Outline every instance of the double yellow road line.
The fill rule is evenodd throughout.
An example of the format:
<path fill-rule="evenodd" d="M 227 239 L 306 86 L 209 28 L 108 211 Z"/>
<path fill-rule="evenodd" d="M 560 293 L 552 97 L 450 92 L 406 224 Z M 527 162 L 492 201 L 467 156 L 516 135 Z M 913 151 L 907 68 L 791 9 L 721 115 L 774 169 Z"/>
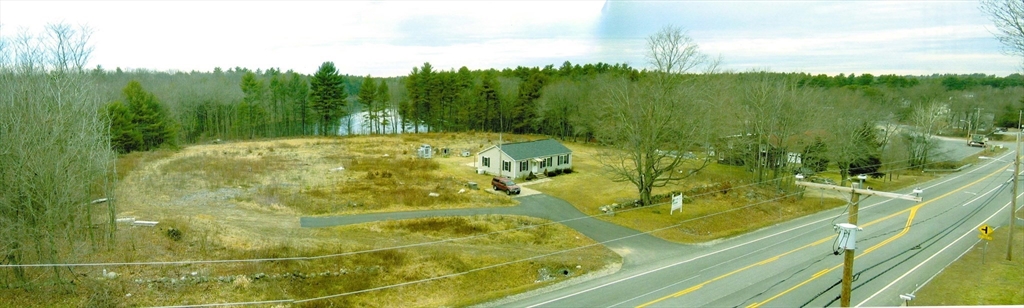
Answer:
<path fill-rule="evenodd" d="M 910 213 L 903 229 L 898 233 L 866 249 L 854 258 L 859 258 L 872 252 L 892 242 L 908 233 L 918 210 L 922 207 L 949 196 L 1003 172 L 1003 167 L 998 170 L 968 184 L 930 200 L 922 202 L 911 207 L 861 225 L 860 227 L 867 227 L 906 213 Z M 801 250 L 822 244 L 833 238 L 829 236 L 803 246 L 746 266 L 708 280 L 683 290 L 637 306 L 637 308 L 643 308 L 661 302 L 670 298 L 678 297 L 695 291 L 711 283 L 731 276 L 749 269 L 776 261 L 785 256 Z M 842 267 L 842 263 L 815 273 L 809 278 L 763 301 L 751 304 L 747 308 L 757 308 L 819 278 L 832 271 Z"/>

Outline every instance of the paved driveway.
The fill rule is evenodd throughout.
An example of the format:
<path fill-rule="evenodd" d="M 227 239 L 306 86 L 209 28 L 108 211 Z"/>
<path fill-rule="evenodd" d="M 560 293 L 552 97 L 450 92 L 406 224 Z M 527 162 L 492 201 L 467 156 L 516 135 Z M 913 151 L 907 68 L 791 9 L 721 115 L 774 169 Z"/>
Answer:
<path fill-rule="evenodd" d="M 509 207 L 431 210 L 419 211 L 363 214 L 339 216 L 315 217 L 300 217 L 300 226 L 309 228 L 347 225 L 378 221 L 397 220 L 434 217 L 485 215 L 493 214 L 506 215 L 520 215 L 541 218 L 561 223 L 604 245 L 622 256 L 624 260 L 623 267 L 655 261 L 662 259 L 669 253 L 686 246 L 680 244 L 672 243 L 632 229 L 587 216 L 565 201 L 554 197 L 538 193 L 527 196 L 525 188 L 522 195 L 517 197 L 520 205 Z"/>

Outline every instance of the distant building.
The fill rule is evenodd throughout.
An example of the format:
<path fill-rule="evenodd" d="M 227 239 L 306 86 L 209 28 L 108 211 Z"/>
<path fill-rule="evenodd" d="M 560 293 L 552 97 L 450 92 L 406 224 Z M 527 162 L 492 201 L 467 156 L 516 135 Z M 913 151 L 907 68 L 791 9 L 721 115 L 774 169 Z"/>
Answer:
<path fill-rule="evenodd" d="M 561 169 L 567 169 L 572 167 L 572 151 L 557 141 L 552 139 L 503 144 L 499 146 L 491 146 L 477 153 L 476 165 L 478 169 L 488 174 L 505 176 L 511 178 L 522 178 L 532 173 L 536 175 L 542 175 L 546 172 Z"/>

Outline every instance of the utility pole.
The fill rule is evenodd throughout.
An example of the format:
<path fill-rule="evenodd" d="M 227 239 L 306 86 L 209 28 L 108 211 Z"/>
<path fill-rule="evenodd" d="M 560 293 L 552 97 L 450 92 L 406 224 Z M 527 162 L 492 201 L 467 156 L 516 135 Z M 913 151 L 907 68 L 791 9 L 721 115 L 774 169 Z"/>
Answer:
<path fill-rule="evenodd" d="M 852 195 L 848 219 L 848 224 L 856 226 L 858 220 L 860 195 L 879 196 L 890 198 L 908 200 L 920 202 L 922 199 L 916 196 L 870 190 L 860 188 L 821 184 L 798 181 L 797 185 L 814 188 L 825 189 L 851 193 Z M 851 302 L 852 283 L 854 258 L 855 256 L 854 249 L 851 248 L 844 251 L 844 265 L 842 282 L 841 307 L 849 307 Z"/>
<path fill-rule="evenodd" d="M 850 307 L 851 301 L 852 285 L 853 269 L 855 250 L 851 249 L 844 250 L 844 264 L 841 290 L 841 307 Z M 855 226 L 858 224 L 859 204 L 859 194 L 854 191 L 851 198 L 851 205 L 849 210 L 848 223 Z"/>
<path fill-rule="evenodd" d="M 1015 213 L 1017 205 L 1018 187 L 1018 180 L 1020 172 L 1019 168 L 1020 164 L 1020 140 L 1021 118 L 1024 111 L 1019 111 L 1018 126 L 1018 130 L 1016 134 L 1014 168 L 1012 196 L 1010 211 L 1008 234 L 1007 260 L 1012 261 L 1014 227 L 1016 218 Z"/>

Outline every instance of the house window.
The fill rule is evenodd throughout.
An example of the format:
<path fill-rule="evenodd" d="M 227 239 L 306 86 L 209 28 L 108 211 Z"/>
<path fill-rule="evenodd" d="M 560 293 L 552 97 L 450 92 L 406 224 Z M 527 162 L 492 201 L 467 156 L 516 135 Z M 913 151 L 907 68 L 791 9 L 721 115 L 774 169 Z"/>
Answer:
<path fill-rule="evenodd" d="M 547 157 L 545 161 L 546 161 L 546 165 L 550 166 L 554 166 L 553 162 L 553 158 L 551 157 Z"/>
<path fill-rule="evenodd" d="M 511 162 L 507 161 L 503 161 L 502 164 L 502 169 L 505 171 L 511 171 Z"/>
<path fill-rule="evenodd" d="M 546 162 L 545 160 L 541 160 L 539 164 L 539 168 L 544 168 L 546 167 L 545 162 Z"/>
<path fill-rule="evenodd" d="M 560 165 L 563 164 L 569 164 L 569 155 L 568 154 L 560 156 Z"/>
<path fill-rule="evenodd" d="M 519 171 L 527 171 L 529 167 L 528 166 L 528 161 L 523 161 L 519 163 Z"/>
<path fill-rule="evenodd" d="M 489 167 L 490 167 L 490 161 L 489 157 L 482 157 L 482 166 Z"/>

